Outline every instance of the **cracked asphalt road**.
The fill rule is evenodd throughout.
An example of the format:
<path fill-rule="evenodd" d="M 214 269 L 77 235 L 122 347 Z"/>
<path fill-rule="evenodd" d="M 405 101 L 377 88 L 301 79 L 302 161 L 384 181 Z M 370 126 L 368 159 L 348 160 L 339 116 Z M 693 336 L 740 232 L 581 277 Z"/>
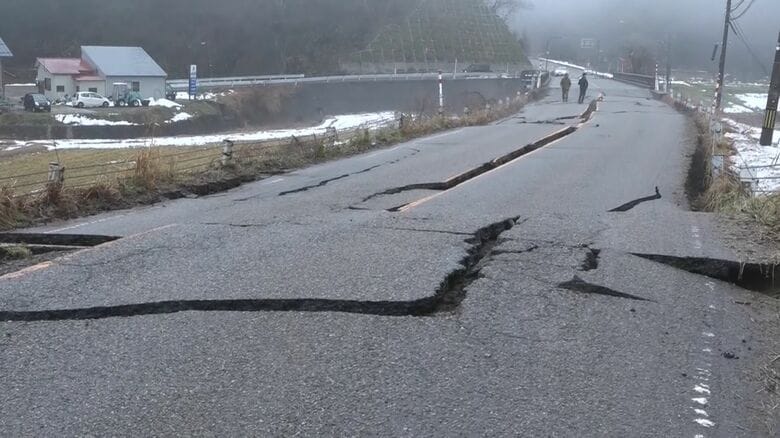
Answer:
<path fill-rule="evenodd" d="M 339 312 L 205 311 L 78 320 L 0 323 L 0 434 L 10 436 L 243 436 L 332 435 L 439 436 L 762 436 L 764 418 L 753 409 L 762 402 L 761 382 L 753 377 L 763 355 L 779 346 L 765 328 L 777 320 L 778 304 L 762 295 L 633 256 L 631 252 L 734 258 L 733 250 L 720 241 L 715 217 L 687 211 L 683 189 L 688 151 L 686 119 L 639 89 L 594 78 L 590 90 L 607 94 L 594 118 L 566 137 L 448 190 L 408 192 L 401 198 L 361 200 L 394 187 L 446 180 L 562 129 L 561 123 L 577 126 L 585 105 L 556 103 L 557 92 L 518 115 L 489 126 L 461 129 L 252 183 L 226 193 L 91 217 L 28 231 L 115 235 L 125 238 L 73 254 L 26 273 L 0 279 L 0 312 L 28 312 L 106 307 L 179 300 L 308 299 L 370 302 L 419 300 L 431 297 L 474 247 L 474 232 L 508 218 L 520 218 L 473 262 L 480 275 L 468 279 L 465 298 L 454 312 L 424 317 L 393 317 Z M 625 296 L 587 293 L 560 287 L 575 279 Z M 621 213 L 608 211 L 652 194 L 657 186 L 660 195 Z M 415 201 L 407 211 L 392 213 L 385 209 Z M 557 124 L 527 123 L 555 119 Z"/>

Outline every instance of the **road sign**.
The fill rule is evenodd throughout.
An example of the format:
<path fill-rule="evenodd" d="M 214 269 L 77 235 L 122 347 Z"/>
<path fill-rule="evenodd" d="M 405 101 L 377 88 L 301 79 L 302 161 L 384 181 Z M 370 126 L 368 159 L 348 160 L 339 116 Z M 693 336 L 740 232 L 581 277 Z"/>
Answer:
<path fill-rule="evenodd" d="M 581 48 L 584 49 L 595 49 L 597 45 L 597 40 L 592 38 L 585 38 L 581 39 Z"/>
<path fill-rule="evenodd" d="M 189 85 L 188 92 L 191 97 L 197 96 L 197 65 L 190 65 Z"/>

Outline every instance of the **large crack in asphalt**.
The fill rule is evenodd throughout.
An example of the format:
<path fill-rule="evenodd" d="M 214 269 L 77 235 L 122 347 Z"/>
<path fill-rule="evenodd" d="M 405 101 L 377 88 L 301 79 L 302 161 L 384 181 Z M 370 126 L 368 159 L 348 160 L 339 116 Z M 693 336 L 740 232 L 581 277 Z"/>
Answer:
<path fill-rule="evenodd" d="M 779 288 L 775 280 L 777 264 L 745 263 L 727 260 L 697 257 L 682 257 L 658 254 L 631 253 L 632 255 L 694 274 L 700 275 L 733 284 L 744 289 L 773 295 L 777 295 Z"/>
<path fill-rule="evenodd" d="M 117 236 L 71 234 L 26 233 L 0 233 L 0 244 L 44 245 L 51 246 L 64 246 L 87 247 L 92 247 L 113 241 L 121 238 Z"/>
<path fill-rule="evenodd" d="M 483 164 L 442 182 L 416 183 L 392 188 L 372 194 L 362 199 L 362 203 L 378 197 L 392 195 L 415 190 L 447 191 L 477 177 L 493 170 L 572 134 L 578 130 L 581 125 L 571 125 L 543 138 Z M 575 119 L 579 118 L 582 123 L 588 122 L 598 108 L 598 100 L 593 100 L 581 115 L 559 117 L 550 121 L 542 122 L 556 124 L 563 120 Z M 398 212 L 416 201 L 386 209 L 390 212 Z"/>
<path fill-rule="evenodd" d="M 322 187 L 332 182 L 358 175 L 367 173 L 373 170 L 383 166 L 395 164 L 407 158 L 409 158 L 419 153 L 421 150 L 414 148 L 407 148 L 412 151 L 412 152 L 399 158 L 369 167 L 355 172 L 349 173 L 326 179 L 314 184 L 286 191 L 280 192 L 277 196 L 285 196 L 298 193 L 305 192 L 312 189 Z"/>
<path fill-rule="evenodd" d="M 364 173 L 379 166 L 372 166 L 372 167 L 355 173 L 345 174 L 335 177 L 330 178 L 323 180 L 316 184 L 302 187 L 295 189 L 287 191 L 280 192 L 278 196 L 284 196 L 288 195 L 307 191 L 314 188 L 322 187 L 332 182 L 347 178 L 355 174 Z"/>
<path fill-rule="evenodd" d="M 391 195 L 414 190 L 423 190 L 444 191 L 452 189 L 468 181 L 493 170 L 521 157 L 548 145 L 577 131 L 578 127 L 574 126 L 569 126 L 537 141 L 526 145 L 509 153 L 494 159 L 460 174 L 443 182 L 418 183 L 392 188 L 379 192 L 375 193 L 363 198 L 362 202 L 366 202 L 377 197 Z M 398 211 L 408 204 L 388 209 L 388 211 Z"/>
<path fill-rule="evenodd" d="M 642 203 L 660 199 L 662 199 L 662 196 L 660 192 L 658 187 L 655 187 L 655 195 L 653 195 L 637 199 L 626 203 L 609 211 L 610 212 L 626 212 L 634 208 Z"/>
<path fill-rule="evenodd" d="M 572 280 L 559 284 L 558 287 L 563 289 L 581 293 L 607 296 L 627 299 L 641 301 L 651 301 L 651 300 L 630 294 L 617 291 L 607 287 L 590 283 L 575 275 Z"/>
<path fill-rule="evenodd" d="M 452 312 L 460 306 L 466 295 L 466 290 L 476 279 L 480 278 L 480 272 L 502 234 L 515 226 L 520 218 L 516 217 L 491 224 L 476 231 L 466 242 L 471 245 L 466 255 L 460 262 L 461 267 L 449 273 L 441 282 L 434 295 L 416 300 L 406 301 L 369 301 L 308 298 L 280 299 L 177 300 L 71 309 L 28 311 L 0 311 L 0 322 L 27 322 L 92 320 L 112 318 L 170 314 L 189 311 L 210 312 L 331 312 L 398 317 L 421 317 Z"/>

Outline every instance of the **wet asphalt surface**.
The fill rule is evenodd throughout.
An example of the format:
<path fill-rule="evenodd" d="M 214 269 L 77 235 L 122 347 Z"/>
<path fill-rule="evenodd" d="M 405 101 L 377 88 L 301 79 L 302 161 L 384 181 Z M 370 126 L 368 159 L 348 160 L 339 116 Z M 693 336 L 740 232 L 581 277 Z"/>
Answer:
<path fill-rule="evenodd" d="M 768 297 L 636 257 L 631 252 L 733 258 L 731 250 L 719 240 L 716 218 L 687 210 L 683 187 L 690 148 L 686 119 L 638 88 L 592 78 L 591 97 L 606 94 L 590 122 L 557 118 L 580 115 L 587 106 L 557 102 L 557 93 L 492 126 L 464 128 L 256 182 L 225 193 L 96 216 L 28 231 L 116 235 L 124 239 L 55 260 L 50 266 L 0 280 L 0 314 L 63 311 L 58 321 L 0 322 L 0 435 L 9 436 L 315 436 L 762 436 L 751 407 L 760 403 L 760 382 L 752 377 L 764 354 L 778 347 L 764 329 L 778 308 Z M 77 309 L 114 309 L 147 303 L 228 300 L 355 302 L 409 303 L 434 296 L 476 243 L 471 238 L 478 229 L 511 218 L 514 224 L 487 247 L 457 309 L 425 316 L 392 316 L 319 310 L 191 311 L 79 320 Z M 371 196 L 398 186 L 444 181 L 571 125 L 579 127 L 572 135 L 446 191 L 422 190 Z M 574 278 L 624 294 L 616 297 L 560 287 Z M 662 196 L 623 213 L 607 212 L 629 201 L 655 194 L 656 186 Z M 404 212 L 385 211 L 409 203 Z"/>

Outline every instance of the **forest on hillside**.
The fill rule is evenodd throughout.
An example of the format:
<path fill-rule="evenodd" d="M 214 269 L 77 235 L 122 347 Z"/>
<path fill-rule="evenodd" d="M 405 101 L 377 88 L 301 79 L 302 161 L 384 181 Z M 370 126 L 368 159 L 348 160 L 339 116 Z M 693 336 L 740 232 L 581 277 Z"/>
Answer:
<path fill-rule="evenodd" d="M 355 54 L 366 48 L 382 28 L 404 22 L 422 0 L 131 0 L 116 1 L 95 0 L 4 0 L 0 3 L 1 35 L 16 56 L 3 66 L 13 79 L 26 80 L 34 75 L 32 68 L 36 57 L 79 56 L 80 45 L 136 45 L 144 47 L 172 77 L 185 77 L 189 63 L 199 64 L 202 76 L 296 73 L 315 74 L 338 73 L 341 62 L 354 58 Z M 496 12 L 507 4 L 506 0 L 488 2 Z M 456 0 L 462 2 L 476 2 L 483 6 L 485 0 Z"/>

